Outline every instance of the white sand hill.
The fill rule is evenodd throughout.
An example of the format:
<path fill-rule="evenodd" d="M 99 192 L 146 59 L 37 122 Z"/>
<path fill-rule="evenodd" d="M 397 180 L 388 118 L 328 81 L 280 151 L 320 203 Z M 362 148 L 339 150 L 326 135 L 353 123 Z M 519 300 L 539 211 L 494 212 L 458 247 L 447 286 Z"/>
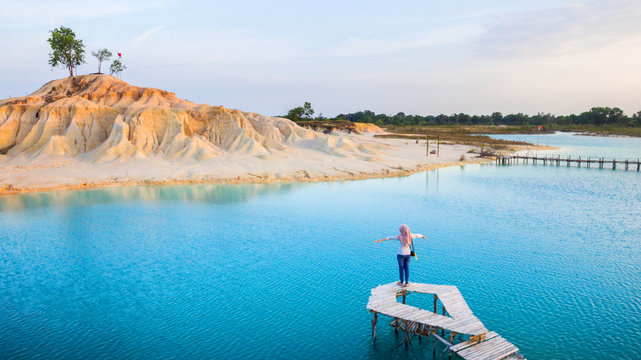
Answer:
<path fill-rule="evenodd" d="M 1 192 L 25 191 L 98 186 L 110 184 L 235 181 L 314 180 L 397 174 L 457 161 L 469 148 L 462 146 L 442 146 L 440 158 L 426 158 L 423 145 L 397 140 L 382 140 L 370 136 L 382 130 L 371 125 L 361 125 L 361 130 L 371 135 L 328 135 L 305 129 L 286 119 L 195 103 L 180 99 L 170 92 L 157 89 L 136 87 L 109 75 L 87 75 L 51 81 L 29 96 L 0 100 L 0 182 Z"/>

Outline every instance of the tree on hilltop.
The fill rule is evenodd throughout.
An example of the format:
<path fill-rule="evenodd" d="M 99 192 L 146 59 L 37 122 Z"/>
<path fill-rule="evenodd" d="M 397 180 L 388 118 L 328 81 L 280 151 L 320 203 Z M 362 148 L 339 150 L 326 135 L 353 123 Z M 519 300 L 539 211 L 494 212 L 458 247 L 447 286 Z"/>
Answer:
<path fill-rule="evenodd" d="M 112 54 L 108 49 L 104 48 L 92 52 L 92 55 L 98 59 L 98 66 L 99 64 L 98 70 L 98 74 L 101 74 L 101 62 L 109 60 L 112 56 Z"/>
<path fill-rule="evenodd" d="M 128 68 L 119 60 L 117 59 L 113 61 L 110 67 L 110 74 L 114 74 L 119 75 L 123 72 L 122 71 L 126 70 Z"/>
<path fill-rule="evenodd" d="M 84 56 L 84 45 L 82 40 L 76 39 L 75 34 L 71 29 L 63 26 L 50 31 L 51 37 L 47 40 L 51 46 L 52 52 L 49 53 L 49 64 L 53 67 L 59 67 L 68 69 L 70 72 L 70 77 L 73 77 L 73 70 L 75 66 L 85 63 Z"/>
<path fill-rule="evenodd" d="M 314 111 L 312 107 L 310 102 L 305 102 L 303 106 L 296 107 L 288 111 L 288 114 L 284 116 L 284 117 L 293 121 L 313 120 Z"/>

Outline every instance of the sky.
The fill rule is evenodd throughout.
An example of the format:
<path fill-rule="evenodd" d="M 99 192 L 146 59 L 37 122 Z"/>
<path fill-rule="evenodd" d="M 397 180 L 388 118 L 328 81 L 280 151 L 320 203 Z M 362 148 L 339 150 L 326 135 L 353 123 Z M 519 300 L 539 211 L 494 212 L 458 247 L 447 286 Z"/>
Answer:
<path fill-rule="evenodd" d="M 103 48 L 122 53 L 122 61 L 127 67 L 121 78 L 134 85 L 165 89 L 191 101 L 277 116 L 307 101 L 324 116 L 368 110 L 392 115 L 398 113 L 429 115 L 461 113 L 488 114 L 494 112 L 535 114 L 540 112 L 558 115 L 583 112 L 594 106 L 620 107 L 629 115 L 641 110 L 641 0 L 568 1 L 553 0 L 417 1 L 302 1 L 298 0 L 270 1 L 185 1 L 143 0 L 78 1 L 0 0 L 0 49 L 0 99 L 31 93 L 50 80 L 67 76 L 67 70 L 48 66 L 49 31 L 62 25 L 71 28 L 87 47 L 86 63 L 78 68 L 79 75 L 96 72 L 98 65 L 90 51 Z"/>

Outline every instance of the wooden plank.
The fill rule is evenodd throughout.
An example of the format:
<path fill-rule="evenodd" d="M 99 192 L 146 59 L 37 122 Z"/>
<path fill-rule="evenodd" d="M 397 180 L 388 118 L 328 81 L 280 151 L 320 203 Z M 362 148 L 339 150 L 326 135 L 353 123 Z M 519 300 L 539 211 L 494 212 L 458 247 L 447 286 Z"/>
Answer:
<path fill-rule="evenodd" d="M 480 360 L 499 360 L 511 355 L 514 354 L 520 350 L 515 346 L 511 344 L 509 344 L 513 346 L 511 347 L 506 347 L 506 348 L 502 350 L 498 350 L 490 355 L 489 355 L 482 359 Z"/>
<path fill-rule="evenodd" d="M 457 344 L 452 347 L 451 346 L 451 350 L 457 352 L 462 350 L 470 346 L 476 345 L 480 343 L 491 339 L 499 335 L 495 332 L 487 332 L 489 333 L 484 334 L 482 338 L 480 340 L 476 339 L 471 339 L 461 343 Z"/>
<path fill-rule="evenodd" d="M 450 324 L 451 330 L 461 333 L 467 334 L 467 332 L 466 332 L 468 328 L 477 328 L 484 325 L 477 319 L 475 318 L 468 318 L 468 319 L 456 321 Z"/>
<path fill-rule="evenodd" d="M 440 336 L 435 333 L 433 335 L 435 339 L 437 339 L 443 343 L 445 345 L 449 347 L 452 345 L 452 344 Z"/>
<path fill-rule="evenodd" d="M 394 297 L 378 297 L 376 298 L 370 298 L 368 302 L 368 304 L 375 304 L 383 302 L 396 302 L 396 298 Z"/>
<path fill-rule="evenodd" d="M 369 310 L 379 310 L 377 309 L 385 310 L 397 303 L 394 301 L 392 301 L 388 303 L 380 303 L 371 305 L 366 308 Z"/>
<path fill-rule="evenodd" d="M 503 352 L 506 350 L 510 349 L 511 345 L 513 348 L 513 345 L 503 339 L 503 341 L 496 342 L 495 344 L 486 348 L 481 351 L 474 352 L 471 356 L 476 359 L 480 360 L 484 359 L 493 358 L 499 353 Z"/>
<path fill-rule="evenodd" d="M 476 358 L 479 360 L 496 360 L 501 359 L 509 355 L 517 352 L 519 350 L 512 344 L 508 342 L 499 346 L 497 346 L 481 355 Z"/>
<path fill-rule="evenodd" d="M 500 336 L 498 336 L 492 339 L 474 346 L 472 346 L 458 352 L 458 355 L 468 360 L 479 360 L 500 359 L 518 351 L 518 348 Z"/>
<path fill-rule="evenodd" d="M 383 295 L 372 295 L 369 297 L 369 301 L 374 301 L 384 299 L 390 299 L 395 300 L 396 298 L 393 294 L 389 295 L 390 294 L 387 294 Z"/>
<path fill-rule="evenodd" d="M 390 314 L 394 317 L 402 318 L 403 320 L 404 315 L 408 315 L 411 313 L 418 311 L 419 309 L 406 305 L 402 304 L 399 305 L 401 306 L 394 308 L 394 309 Z"/>
<path fill-rule="evenodd" d="M 397 303 L 386 307 L 380 306 L 382 307 L 377 307 L 378 310 L 377 311 L 382 314 L 388 316 L 392 316 L 393 318 L 393 315 L 388 315 L 391 314 L 397 307 L 402 306 L 404 305 Z"/>
<path fill-rule="evenodd" d="M 475 354 L 480 354 L 484 353 L 488 349 L 490 349 L 497 345 L 505 342 L 505 339 L 499 336 L 498 336 L 486 341 L 479 344 L 475 346 L 469 347 L 459 352 L 459 356 L 469 356 Z"/>
<path fill-rule="evenodd" d="M 482 334 L 488 332 L 488 330 L 480 321 L 477 323 L 468 325 L 458 329 L 458 333 L 459 332 L 463 334 L 473 335 L 474 336 Z"/>
<path fill-rule="evenodd" d="M 435 314 L 429 311 L 425 311 L 420 314 L 420 315 L 415 317 L 413 320 L 422 324 L 431 325 L 430 322 L 434 320 L 435 318 Z"/>

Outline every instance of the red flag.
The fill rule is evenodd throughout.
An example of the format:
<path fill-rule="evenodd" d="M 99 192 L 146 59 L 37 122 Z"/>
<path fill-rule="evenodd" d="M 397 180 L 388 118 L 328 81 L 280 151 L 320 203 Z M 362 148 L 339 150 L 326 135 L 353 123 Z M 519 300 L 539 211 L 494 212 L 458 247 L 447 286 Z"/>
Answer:
<path fill-rule="evenodd" d="M 542 127 L 542 125 L 538 125 L 538 129 L 540 130 L 544 129 Z"/>
<path fill-rule="evenodd" d="M 121 58 L 121 53 L 119 52 L 117 53 L 119 58 Z"/>

